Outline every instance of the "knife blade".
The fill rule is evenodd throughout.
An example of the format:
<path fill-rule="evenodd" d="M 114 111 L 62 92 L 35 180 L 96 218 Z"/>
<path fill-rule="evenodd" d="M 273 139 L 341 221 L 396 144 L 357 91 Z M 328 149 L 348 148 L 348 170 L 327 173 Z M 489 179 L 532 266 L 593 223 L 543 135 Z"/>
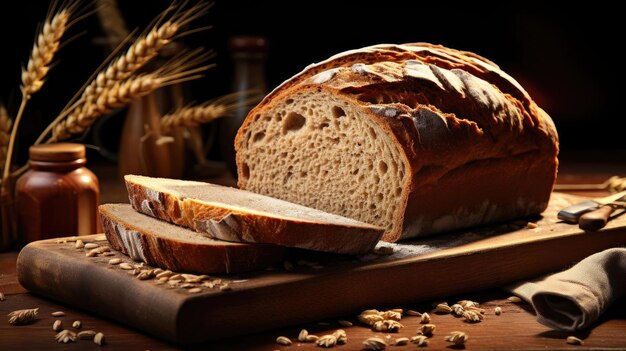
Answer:
<path fill-rule="evenodd" d="M 584 201 L 567 207 L 559 211 L 557 217 L 562 220 L 569 223 L 577 223 L 582 215 L 586 213 L 597 209 L 602 206 L 616 202 L 621 202 L 626 201 L 626 191 L 624 191 L 608 196 Z"/>

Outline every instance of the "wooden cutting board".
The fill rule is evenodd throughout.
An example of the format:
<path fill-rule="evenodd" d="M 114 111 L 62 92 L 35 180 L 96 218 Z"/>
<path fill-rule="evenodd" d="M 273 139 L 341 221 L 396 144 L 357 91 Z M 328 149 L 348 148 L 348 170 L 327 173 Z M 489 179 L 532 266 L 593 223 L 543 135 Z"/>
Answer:
<path fill-rule="evenodd" d="M 549 208 L 541 218 L 531 219 L 539 225 L 532 230 L 523 221 L 396 244 L 383 243 L 395 251 L 390 255 L 369 255 L 357 258 L 308 252 L 298 250 L 290 251 L 287 258 L 295 268 L 290 270 L 280 267 L 254 273 L 216 277 L 230 282 L 231 291 L 205 287 L 198 293 L 190 293 L 188 289 L 161 284 L 155 279 L 141 280 L 116 266 L 107 263 L 112 257 L 86 257 L 85 252 L 74 248 L 74 242 L 54 239 L 31 243 L 23 249 L 18 258 L 17 270 L 20 283 L 32 292 L 108 317 L 156 336 L 180 343 L 189 343 L 264 330 L 356 313 L 364 309 L 385 306 L 394 307 L 486 288 L 499 287 L 514 281 L 561 269 L 591 254 L 608 248 L 626 244 L 626 216 L 616 217 L 603 231 L 585 232 L 574 226 L 556 221 L 556 211 L 574 202 L 581 201 L 578 197 L 554 193 Z M 101 240 L 102 236 L 80 237 L 86 241 Z M 115 256 L 131 262 L 125 255 L 115 252 Z"/>

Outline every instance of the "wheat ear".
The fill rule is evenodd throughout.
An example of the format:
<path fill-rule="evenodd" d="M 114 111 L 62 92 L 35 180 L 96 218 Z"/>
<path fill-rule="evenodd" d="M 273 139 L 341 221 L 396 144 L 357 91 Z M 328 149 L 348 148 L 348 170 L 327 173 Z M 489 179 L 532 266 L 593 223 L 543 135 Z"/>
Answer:
<path fill-rule="evenodd" d="M 217 99 L 211 100 L 199 105 L 183 107 L 163 116 L 161 120 L 161 132 L 166 133 L 171 132 L 174 128 L 181 127 L 196 127 L 202 124 L 210 122 L 219 118 L 231 115 L 239 109 L 250 105 L 259 101 L 259 96 L 255 96 L 247 98 L 242 97 L 248 93 L 246 91 L 241 93 L 235 93 L 224 96 Z"/>
<path fill-rule="evenodd" d="M 81 105 L 82 110 L 95 104 L 100 95 L 106 90 L 134 75 L 159 53 L 162 48 L 176 38 L 186 33 L 179 33 L 180 29 L 199 17 L 207 13 L 210 5 L 205 2 L 201 2 L 185 10 L 186 1 L 181 5 L 173 4 L 158 17 L 148 31 L 139 36 L 124 53 L 118 56 L 107 66 L 95 75 L 84 88 L 63 110 L 51 124 L 44 130 L 34 144 L 39 144 L 47 137 L 50 132 L 56 130 L 48 141 L 64 139 L 75 133 L 70 130 L 80 130 L 75 125 L 80 114 L 76 109 Z M 59 124 L 65 119 L 64 127 L 59 128 Z M 90 124 L 83 118 L 85 125 Z M 63 130 L 66 134 L 58 134 Z"/>
<path fill-rule="evenodd" d="M 60 45 L 60 41 L 67 28 L 70 17 L 70 13 L 68 9 L 63 9 L 44 23 L 42 31 L 38 36 L 35 42 L 28 62 L 26 68 L 22 68 L 22 73 L 21 77 L 22 81 L 21 90 L 25 99 L 27 99 L 34 93 L 41 89 L 43 85 L 45 77 L 49 71 L 52 60 Z"/>
<path fill-rule="evenodd" d="M 168 12 L 173 11 L 173 7 L 166 10 L 147 33 L 142 34 L 128 49 L 124 54 L 119 56 L 104 70 L 99 73 L 96 77 L 85 89 L 83 96 L 92 96 L 106 88 L 113 86 L 117 82 L 126 79 L 135 73 L 155 57 L 164 46 L 170 43 L 182 27 L 191 21 L 207 13 L 208 7 L 207 3 L 202 2 L 197 5 L 181 12 L 180 10 L 174 13 L 169 19 L 165 20 L 164 19 Z"/>
<path fill-rule="evenodd" d="M 2 170 L 4 163 L 6 159 L 9 139 L 13 122 L 7 110 L 3 104 L 0 104 L 0 170 Z"/>
<path fill-rule="evenodd" d="M 131 77 L 125 80 L 116 82 L 111 86 L 105 88 L 86 103 L 77 106 L 66 118 L 62 120 L 54 127 L 52 136 L 47 142 L 52 142 L 68 138 L 73 135 L 84 133 L 93 123 L 97 118 L 127 104 L 134 99 L 144 96 L 157 89 L 168 85 L 175 84 L 202 77 L 199 73 L 211 67 L 211 65 L 197 66 L 206 60 L 207 56 L 199 51 L 194 51 L 185 55 L 176 57 L 155 72 L 137 75 Z"/>
<path fill-rule="evenodd" d="M 52 5 L 47 17 L 35 42 L 28 62 L 26 68 L 22 68 L 21 85 L 22 99 L 10 135 L 6 153 L 7 153 L 4 163 L 2 180 L 6 181 L 10 174 L 10 169 L 15 140 L 17 133 L 27 102 L 33 94 L 41 89 L 53 59 L 60 46 L 60 41 L 66 31 L 72 24 L 70 21 L 71 16 L 78 7 L 80 1 L 73 1 L 62 8 L 52 15 L 56 2 Z"/>

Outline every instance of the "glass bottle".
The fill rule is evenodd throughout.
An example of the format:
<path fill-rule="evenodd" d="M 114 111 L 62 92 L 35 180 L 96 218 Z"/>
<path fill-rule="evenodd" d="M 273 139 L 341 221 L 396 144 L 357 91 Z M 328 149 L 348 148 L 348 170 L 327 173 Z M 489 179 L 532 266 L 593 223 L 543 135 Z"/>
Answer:
<path fill-rule="evenodd" d="M 234 146 L 234 139 L 239 128 L 245 119 L 249 111 L 255 102 L 250 102 L 251 97 L 259 96 L 258 103 L 267 91 L 267 86 L 265 72 L 265 65 L 267 57 L 267 39 L 263 37 L 253 36 L 236 36 L 229 39 L 229 46 L 234 64 L 234 76 L 232 84 L 232 91 L 240 93 L 238 100 L 241 106 L 232 116 L 225 118 L 221 120 L 219 136 L 219 144 L 222 156 L 233 176 L 237 177 Z"/>
<path fill-rule="evenodd" d="M 29 150 L 29 170 L 18 179 L 16 186 L 16 206 L 19 242 L 23 245 L 33 241 L 55 237 L 93 234 L 99 231 L 97 208 L 99 201 L 99 185 L 97 177 L 86 167 L 85 145 L 68 143 L 58 143 L 32 146 Z"/>

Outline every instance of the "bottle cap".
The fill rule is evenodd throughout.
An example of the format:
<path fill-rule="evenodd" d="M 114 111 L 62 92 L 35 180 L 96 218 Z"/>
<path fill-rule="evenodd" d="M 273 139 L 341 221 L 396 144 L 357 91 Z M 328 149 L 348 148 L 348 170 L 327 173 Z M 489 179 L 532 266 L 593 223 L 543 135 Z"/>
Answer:
<path fill-rule="evenodd" d="M 229 39 L 229 47 L 231 51 L 236 51 L 259 52 L 267 50 L 268 44 L 267 38 L 260 36 L 234 36 Z"/>
<path fill-rule="evenodd" d="M 54 144 L 44 144 L 31 146 L 29 149 L 29 156 L 31 161 L 56 162 L 64 162 L 77 160 L 85 157 L 86 151 L 84 145 L 73 143 L 56 143 Z"/>

